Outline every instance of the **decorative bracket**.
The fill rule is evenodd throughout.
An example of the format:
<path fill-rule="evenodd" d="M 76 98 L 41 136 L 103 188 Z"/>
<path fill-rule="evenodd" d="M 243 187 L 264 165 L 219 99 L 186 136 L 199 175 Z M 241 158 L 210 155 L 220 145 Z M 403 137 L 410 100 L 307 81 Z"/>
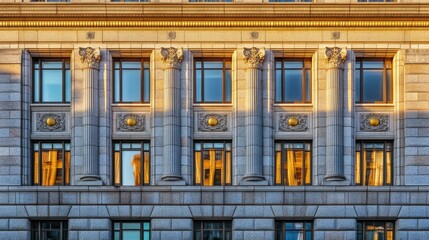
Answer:
<path fill-rule="evenodd" d="M 244 61 L 248 68 L 254 68 L 261 69 L 262 67 L 262 65 L 265 59 L 265 48 L 260 49 L 253 47 L 251 48 L 244 48 L 243 53 L 243 55 Z"/>
<path fill-rule="evenodd" d="M 164 68 L 173 68 L 180 69 L 183 58 L 183 50 L 182 48 L 178 49 L 171 47 L 169 48 L 161 48 L 161 50 L 162 60 L 164 64 Z"/>
<path fill-rule="evenodd" d="M 326 61 L 328 64 L 329 68 L 342 68 L 344 67 L 344 63 L 346 59 L 347 55 L 347 48 L 342 49 L 337 47 L 331 48 L 326 47 L 325 53 L 325 57 Z"/>
<path fill-rule="evenodd" d="M 101 52 L 100 48 L 92 49 L 94 48 L 88 47 L 86 48 L 79 48 L 79 54 L 81 57 L 81 61 L 87 68 L 91 68 L 98 69 L 98 64 L 101 58 Z"/>

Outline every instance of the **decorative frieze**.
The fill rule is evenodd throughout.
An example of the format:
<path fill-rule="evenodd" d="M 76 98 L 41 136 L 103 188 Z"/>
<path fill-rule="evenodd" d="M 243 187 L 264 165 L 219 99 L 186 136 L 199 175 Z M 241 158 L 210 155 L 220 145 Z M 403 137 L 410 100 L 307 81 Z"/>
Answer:
<path fill-rule="evenodd" d="M 279 115 L 279 131 L 288 132 L 304 132 L 308 131 L 309 127 L 308 124 L 309 115 L 304 113 L 283 113 Z"/>
<path fill-rule="evenodd" d="M 227 132 L 228 130 L 227 118 L 227 114 L 213 113 L 199 113 L 198 116 L 198 131 L 203 132 Z"/>
<path fill-rule="evenodd" d="M 141 132 L 145 131 L 145 115 L 143 114 L 129 113 L 117 113 L 116 116 L 116 131 L 119 132 Z"/>
<path fill-rule="evenodd" d="M 243 53 L 243 57 L 244 61 L 248 68 L 256 68 L 261 69 L 262 67 L 262 65 L 265 59 L 265 50 L 264 48 L 260 49 L 253 47 L 251 48 L 244 48 Z"/>
<path fill-rule="evenodd" d="M 165 69 L 166 68 L 173 68 L 180 69 L 183 58 L 183 50 L 184 49 L 180 48 L 179 49 L 172 47 L 168 48 L 161 48 L 162 61 L 163 61 Z"/>
<path fill-rule="evenodd" d="M 346 48 L 342 49 L 337 47 L 330 48 L 326 47 L 325 54 L 325 58 L 327 63 L 330 68 L 343 68 L 347 55 L 347 50 Z"/>
<path fill-rule="evenodd" d="M 82 63 L 88 68 L 94 68 L 98 69 L 98 64 L 100 60 L 101 56 L 101 52 L 100 48 L 94 48 L 88 47 L 86 48 L 79 48 L 79 54 L 81 57 L 81 63 Z"/>
<path fill-rule="evenodd" d="M 37 122 L 36 127 L 36 131 L 41 132 L 65 132 L 66 130 L 66 114 L 64 113 L 37 113 L 36 116 Z"/>
<path fill-rule="evenodd" d="M 360 131 L 365 132 L 385 132 L 389 131 L 389 114 L 369 113 L 367 114 L 361 114 L 360 117 Z"/>

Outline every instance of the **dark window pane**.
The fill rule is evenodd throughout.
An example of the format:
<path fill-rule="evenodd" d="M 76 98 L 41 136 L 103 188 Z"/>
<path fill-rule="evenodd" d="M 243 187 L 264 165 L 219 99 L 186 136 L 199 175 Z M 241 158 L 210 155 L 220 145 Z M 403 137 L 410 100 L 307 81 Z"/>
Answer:
<path fill-rule="evenodd" d="M 365 70 L 363 74 L 363 98 L 364 102 L 374 102 L 383 101 L 383 71 L 381 70 Z"/>
<path fill-rule="evenodd" d="M 125 102 L 140 102 L 141 100 L 141 87 L 140 74 L 140 70 L 123 70 L 122 73 L 122 101 Z"/>
<path fill-rule="evenodd" d="M 123 239 L 130 240 L 141 240 L 140 235 L 140 231 L 132 231 L 126 230 L 128 231 L 123 231 Z"/>
<path fill-rule="evenodd" d="M 284 65 L 285 69 L 295 69 L 297 68 L 302 69 L 303 67 L 303 62 L 301 61 L 288 61 L 284 62 Z"/>
<path fill-rule="evenodd" d="M 281 102 L 282 100 L 282 70 L 280 69 L 278 70 L 276 70 L 276 102 Z"/>
<path fill-rule="evenodd" d="M 284 80 L 285 85 L 284 87 L 285 99 L 283 99 L 287 102 L 298 102 L 302 101 L 302 70 L 285 70 L 285 82 Z"/>
<path fill-rule="evenodd" d="M 225 75 L 226 73 L 225 86 L 225 100 L 226 102 L 230 102 L 231 100 L 231 72 L 230 70 L 226 70 Z"/>
<path fill-rule="evenodd" d="M 125 69 L 140 69 L 141 67 L 141 63 L 139 62 L 122 62 L 122 68 Z"/>
<path fill-rule="evenodd" d="M 223 67 L 223 62 L 207 61 L 205 62 L 204 63 L 204 68 L 207 69 L 214 69 L 212 68 L 222 69 Z"/>
<path fill-rule="evenodd" d="M 310 102 L 312 100 L 310 99 L 311 93 L 311 74 L 310 70 L 306 70 L 305 72 L 306 76 L 305 75 L 306 79 L 306 102 Z"/>
<path fill-rule="evenodd" d="M 360 96 L 361 96 L 360 84 L 361 84 L 360 78 L 360 74 L 361 74 L 359 69 L 357 69 L 355 73 L 355 101 L 357 102 L 361 102 Z"/>
<path fill-rule="evenodd" d="M 375 69 L 373 68 L 378 69 L 376 68 L 380 69 L 383 69 L 384 67 L 384 61 L 363 61 L 363 68 L 368 69 Z"/>
<path fill-rule="evenodd" d="M 196 82 L 195 86 L 196 96 L 196 100 L 197 102 L 201 102 L 202 100 L 202 72 L 201 70 L 197 70 L 196 73 Z"/>
<path fill-rule="evenodd" d="M 35 70 L 34 73 L 34 101 L 36 102 L 40 101 L 39 93 L 40 91 L 40 83 L 39 74 L 40 74 L 39 70 Z"/>
<path fill-rule="evenodd" d="M 149 69 L 145 69 L 144 72 L 144 102 L 149 102 L 150 100 L 150 73 Z"/>
<path fill-rule="evenodd" d="M 62 70 L 42 70 L 42 101 L 45 102 L 62 102 Z"/>
<path fill-rule="evenodd" d="M 71 100 L 71 77 L 70 70 L 66 70 L 65 75 L 65 100 L 66 102 L 70 102 Z"/>
<path fill-rule="evenodd" d="M 115 73 L 114 79 L 115 77 L 114 84 L 114 100 L 115 102 L 119 102 L 120 100 L 120 70 L 115 70 L 115 71 L 114 75 Z"/>
<path fill-rule="evenodd" d="M 205 70 L 204 75 L 204 100 L 207 102 L 221 102 L 223 101 L 222 96 L 223 91 L 222 87 L 222 70 Z"/>
<path fill-rule="evenodd" d="M 62 69 L 62 63 L 61 61 L 55 62 L 48 62 L 44 61 L 43 63 L 42 61 L 42 67 L 43 69 L 50 68 L 58 69 Z"/>

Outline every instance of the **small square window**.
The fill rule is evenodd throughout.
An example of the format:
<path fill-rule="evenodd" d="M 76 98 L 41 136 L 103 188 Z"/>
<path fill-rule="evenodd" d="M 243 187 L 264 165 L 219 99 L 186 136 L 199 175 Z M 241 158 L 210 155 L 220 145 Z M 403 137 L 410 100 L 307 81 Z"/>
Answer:
<path fill-rule="evenodd" d="M 231 143 L 224 141 L 222 142 L 196 142 L 194 146 L 195 170 L 195 184 L 198 185 L 208 186 L 221 185 L 231 185 Z"/>
<path fill-rule="evenodd" d="M 150 99 L 150 71 L 149 64 L 148 60 L 132 60 L 118 59 L 114 61 L 114 82 L 113 86 L 114 92 L 114 103 L 149 103 Z"/>
<path fill-rule="evenodd" d="M 32 227 L 31 232 L 32 240 L 47 240 L 51 239 L 60 240 L 67 240 L 68 238 L 68 226 L 67 221 L 51 221 L 46 220 L 42 221 L 32 221 L 31 223 Z"/>
<path fill-rule="evenodd" d="M 357 59 L 355 65 L 355 103 L 392 103 L 392 61 L 389 59 Z"/>
<path fill-rule="evenodd" d="M 194 221 L 194 240 L 200 240 L 213 239 L 220 240 L 228 240 L 232 239 L 232 225 L 231 221 Z"/>
<path fill-rule="evenodd" d="M 392 149 L 392 142 L 384 142 L 362 141 L 356 142 L 355 170 L 355 185 L 375 186 L 392 185 L 392 173 L 393 169 L 392 162 L 393 158 Z"/>
<path fill-rule="evenodd" d="M 33 142 L 33 184 L 36 185 L 46 186 L 63 185 L 70 185 L 70 168 L 71 164 L 70 143 L 68 142 Z"/>
<path fill-rule="evenodd" d="M 207 59 L 196 59 L 195 64 L 195 81 L 194 85 L 195 93 L 195 103 L 231 103 L 231 61 L 224 59 L 219 60 Z"/>
<path fill-rule="evenodd" d="M 358 221 L 357 226 L 357 240 L 370 240 L 374 239 L 381 240 L 393 240 L 394 238 L 394 222 L 392 221 Z"/>
<path fill-rule="evenodd" d="M 71 81 L 70 64 L 68 59 L 33 59 L 33 102 L 38 103 L 70 103 L 71 97 Z"/>
<path fill-rule="evenodd" d="M 276 81 L 275 92 L 275 101 L 278 103 L 311 103 L 311 59 L 276 59 L 275 66 L 276 75 L 275 76 Z"/>
<path fill-rule="evenodd" d="M 275 184 L 278 185 L 296 186 L 305 185 L 311 185 L 311 142 L 298 142 L 280 141 L 275 143 Z"/>
<path fill-rule="evenodd" d="M 120 186 L 118 185 L 127 186 L 136 186 L 149 185 L 150 181 L 150 146 L 149 142 L 114 142 L 114 184 Z"/>
<path fill-rule="evenodd" d="M 313 239 L 313 222 L 311 221 L 276 221 L 276 240 L 290 239 L 311 240 Z"/>
<path fill-rule="evenodd" d="M 150 240 L 150 221 L 113 221 L 113 239 L 116 240 Z"/>

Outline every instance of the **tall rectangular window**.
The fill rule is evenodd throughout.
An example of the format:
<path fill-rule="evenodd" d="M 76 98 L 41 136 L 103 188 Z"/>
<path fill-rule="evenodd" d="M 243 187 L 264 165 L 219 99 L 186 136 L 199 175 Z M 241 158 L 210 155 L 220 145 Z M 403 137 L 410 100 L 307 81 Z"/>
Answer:
<path fill-rule="evenodd" d="M 313 238 L 313 223 L 310 221 L 277 221 L 276 224 L 276 240 L 312 240 Z"/>
<path fill-rule="evenodd" d="M 32 221 L 31 224 L 31 239 L 34 240 L 67 240 L 68 238 L 68 226 L 67 221 L 53 221 L 46 220 L 42 221 Z"/>
<path fill-rule="evenodd" d="M 232 240 L 232 225 L 231 221 L 194 221 L 194 240 Z"/>
<path fill-rule="evenodd" d="M 275 63 L 276 77 L 275 75 L 276 83 L 276 90 L 275 98 L 277 103 L 311 103 L 311 59 L 276 59 Z"/>
<path fill-rule="evenodd" d="M 150 179 L 150 144 L 147 142 L 114 142 L 114 185 L 130 186 L 134 186 L 149 185 Z"/>
<path fill-rule="evenodd" d="M 70 142 L 33 142 L 33 184 L 36 185 L 46 186 L 63 185 L 70 185 L 70 158 L 71 160 L 70 151 Z"/>
<path fill-rule="evenodd" d="M 116 240 L 150 240 L 150 221 L 114 221 L 113 224 L 113 230 L 114 228 L 113 235 L 113 239 Z"/>
<path fill-rule="evenodd" d="M 392 61 L 389 59 L 357 59 L 355 65 L 355 99 L 356 103 L 392 103 Z"/>
<path fill-rule="evenodd" d="M 116 59 L 114 62 L 114 103 L 149 103 L 150 99 L 150 74 L 149 61 L 145 60 L 133 60 Z"/>
<path fill-rule="evenodd" d="M 278 185 L 296 186 L 305 185 L 311 185 L 311 142 L 294 142 L 284 141 L 282 142 L 276 142 L 275 147 L 275 184 Z"/>
<path fill-rule="evenodd" d="M 358 221 L 357 226 L 357 240 L 393 240 L 394 238 L 394 222 L 392 221 Z"/>
<path fill-rule="evenodd" d="M 197 59 L 195 62 L 195 81 L 194 85 L 195 97 L 195 103 L 231 103 L 231 61 L 225 59 L 221 60 L 217 60 Z"/>
<path fill-rule="evenodd" d="M 68 59 L 33 59 L 33 102 L 38 103 L 70 103 L 71 97 L 71 81 L 70 64 Z"/>
<path fill-rule="evenodd" d="M 195 172 L 195 184 L 198 185 L 208 186 L 221 185 L 231 185 L 231 143 L 224 141 L 220 142 L 216 142 L 196 142 L 194 146 Z"/>
<path fill-rule="evenodd" d="M 360 141 L 356 143 L 355 170 L 355 183 L 358 185 L 375 186 L 392 185 L 392 173 L 393 169 L 392 162 L 392 142 L 384 142 Z"/>

